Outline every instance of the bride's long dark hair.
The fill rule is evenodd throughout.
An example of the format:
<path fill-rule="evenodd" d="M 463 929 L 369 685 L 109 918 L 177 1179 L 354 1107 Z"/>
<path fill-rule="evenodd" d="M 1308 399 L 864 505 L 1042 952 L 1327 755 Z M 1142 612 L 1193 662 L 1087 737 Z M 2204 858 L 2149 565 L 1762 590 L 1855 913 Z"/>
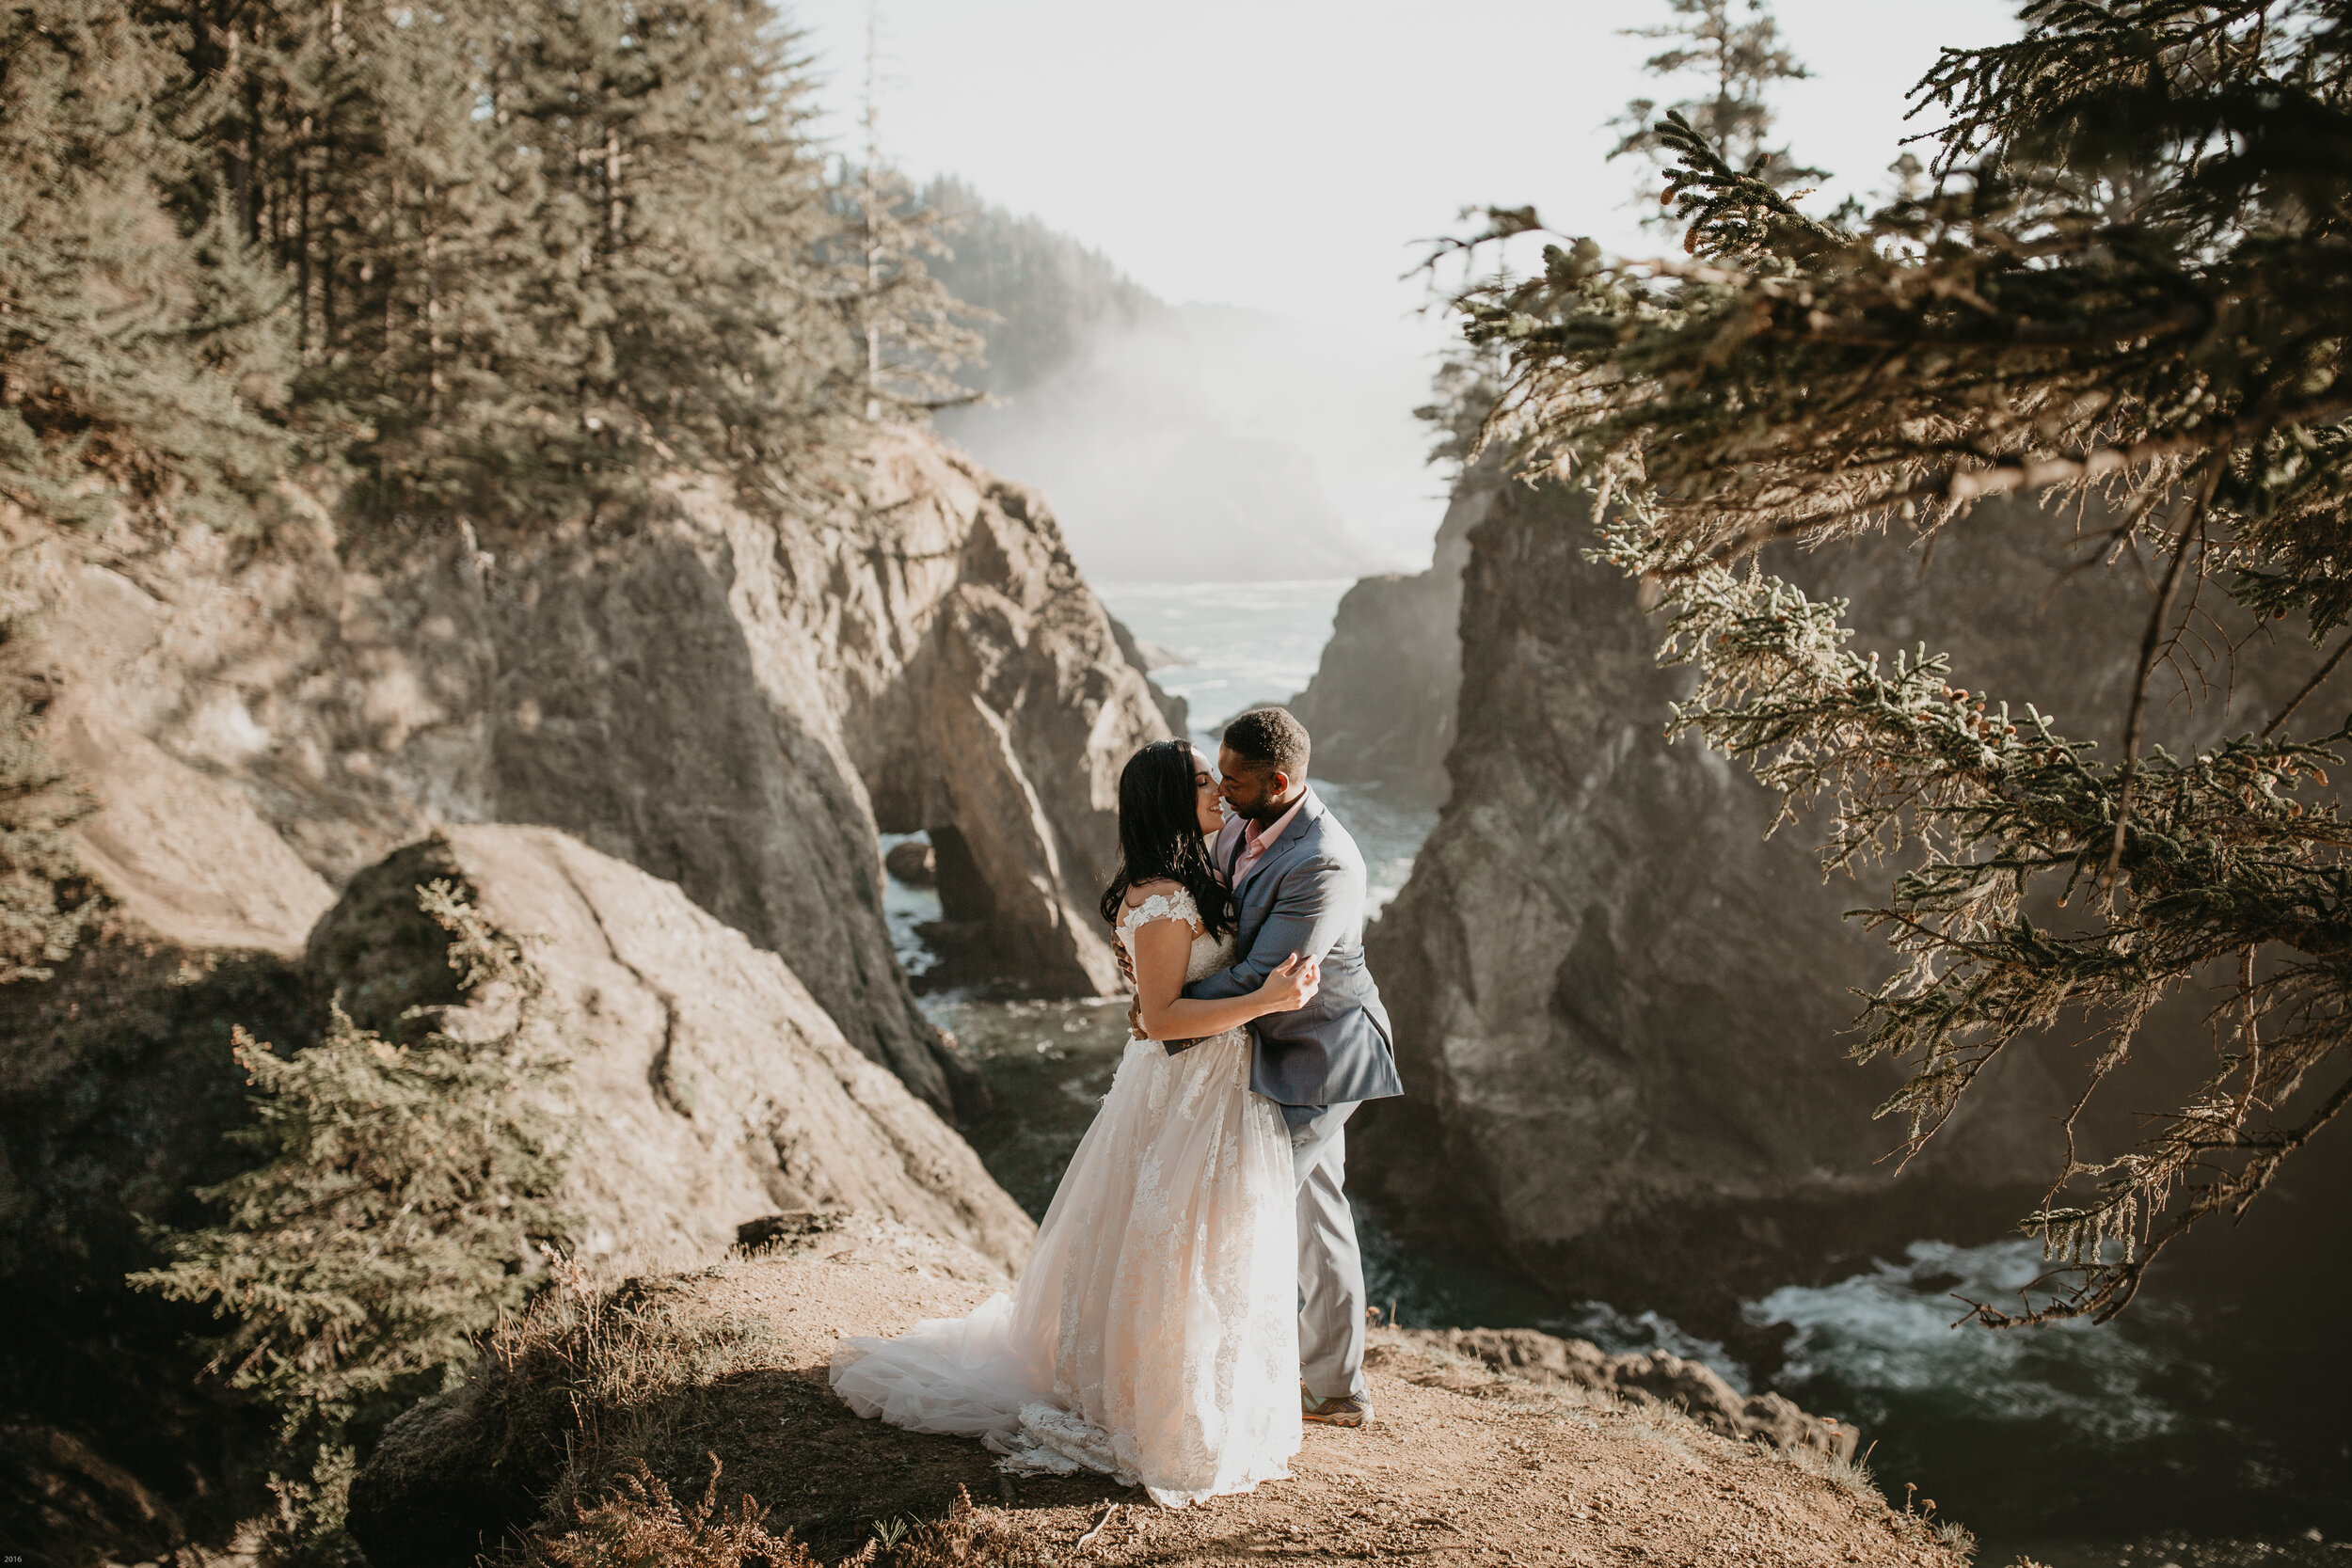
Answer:
<path fill-rule="evenodd" d="M 1116 927 L 1129 892 L 1136 883 L 1164 879 L 1177 881 L 1191 894 L 1207 934 L 1221 936 L 1234 927 L 1230 894 L 1218 876 L 1199 824 L 1197 800 L 1198 752 L 1185 741 L 1153 741 L 1138 750 L 1123 768 L 1118 792 L 1121 863 L 1101 900 L 1103 916 Z"/>

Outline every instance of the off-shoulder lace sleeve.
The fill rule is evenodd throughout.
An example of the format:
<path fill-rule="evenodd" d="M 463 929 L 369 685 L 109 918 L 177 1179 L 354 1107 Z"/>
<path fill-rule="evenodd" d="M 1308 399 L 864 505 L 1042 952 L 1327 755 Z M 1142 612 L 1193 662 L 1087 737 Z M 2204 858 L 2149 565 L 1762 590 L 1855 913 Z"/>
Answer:
<path fill-rule="evenodd" d="M 1201 927 L 1197 905 L 1188 891 L 1180 887 L 1168 892 L 1154 894 L 1123 912 L 1119 923 L 1119 931 L 1129 936 L 1143 925 L 1164 920 L 1181 920 L 1197 933 Z"/>

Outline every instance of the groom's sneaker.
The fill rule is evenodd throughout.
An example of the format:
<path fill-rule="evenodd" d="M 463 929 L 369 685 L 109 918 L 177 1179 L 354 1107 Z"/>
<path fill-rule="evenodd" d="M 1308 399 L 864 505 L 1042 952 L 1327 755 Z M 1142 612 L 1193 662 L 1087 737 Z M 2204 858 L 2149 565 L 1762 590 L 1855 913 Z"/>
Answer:
<path fill-rule="evenodd" d="M 1368 1398 L 1352 1395 L 1321 1400 L 1301 1387 L 1303 1420 L 1340 1427 L 1356 1428 L 1364 1425 L 1372 1417 L 1372 1407 Z"/>

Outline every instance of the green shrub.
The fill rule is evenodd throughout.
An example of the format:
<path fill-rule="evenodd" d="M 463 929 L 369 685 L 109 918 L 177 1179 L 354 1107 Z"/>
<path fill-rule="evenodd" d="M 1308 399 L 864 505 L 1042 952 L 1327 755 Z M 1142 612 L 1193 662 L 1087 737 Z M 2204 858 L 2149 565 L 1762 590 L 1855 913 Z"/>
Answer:
<path fill-rule="evenodd" d="M 288 1055 L 236 1031 L 234 1054 L 254 1086 L 255 1123 L 233 1135 L 265 1155 L 260 1165 L 198 1195 L 225 1212 L 218 1226 L 156 1236 L 175 1262 L 130 1276 L 133 1286 L 211 1306 L 234 1325 L 209 1345 L 214 1369 L 277 1409 L 285 1455 L 302 1455 L 311 1481 L 275 1483 L 292 1540 L 339 1535 L 352 1453 L 344 1434 L 376 1425 L 416 1398 L 451 1385 L 503 1314 L 520 1306 L 542 1276 L 540 1248 L 558 1243 L 571 1227 L 554 1200 L 566 1161 L 559 1105 L 566 1060 L 554 1047 L 542 976 L 447 880 L 420 889 L 420 906 L 453 935 L 448 956 L 478 1016 L 499 1021 L 485 1037 L 464 1038 L 437 1028 L 410 1046 L 357 1027 L 337 1005 L 322 1041 Z"/>

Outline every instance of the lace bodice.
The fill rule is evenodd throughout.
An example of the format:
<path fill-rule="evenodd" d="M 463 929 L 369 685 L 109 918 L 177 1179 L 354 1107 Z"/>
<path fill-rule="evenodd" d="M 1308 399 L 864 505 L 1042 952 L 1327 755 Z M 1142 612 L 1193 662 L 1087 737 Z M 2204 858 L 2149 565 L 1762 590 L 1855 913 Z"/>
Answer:
<path fill-rule="evenodd" d="M 1196 902 L 1187 890 L 1178 887 L 1167 892 L 1155 893 L 1122 913 L 1117 929 L 1131 973 L 1134 965 L 1134 936 L 1142 926 L 1163 920 L 1182 920 L 1195 932 L 1187 964 L 1186 984 L 1204 978 L 1232 964 L 1235 947 L 1232 936 L 1213 937 L 1204 932 Z"/>

